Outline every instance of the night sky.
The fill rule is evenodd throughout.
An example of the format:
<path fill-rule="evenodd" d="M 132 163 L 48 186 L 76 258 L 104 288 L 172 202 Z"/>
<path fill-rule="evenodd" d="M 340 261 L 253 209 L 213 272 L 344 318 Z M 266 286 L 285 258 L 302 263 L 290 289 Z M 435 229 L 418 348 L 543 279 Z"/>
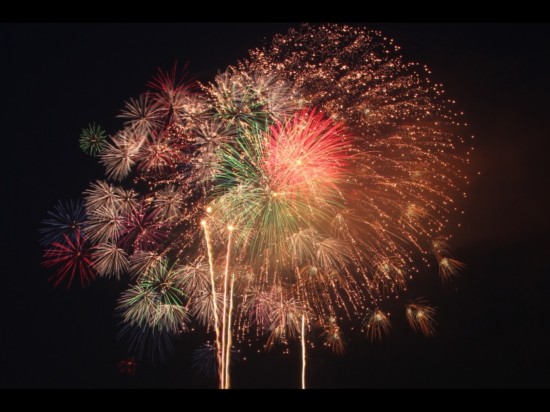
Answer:
<path fill-rule="evenodd" d="M 550 387 L 550 221 L 549 217 L 550 89 L 550 25 L 500 24 L 375 24 L 364 25 L 381 30 L 400 44 L 405 59 L 425 63 L 465 114 L 476 148 L 471 169 L 472 183 L 467 201 L 460 201 L 466 211 L 453 243 L 455 256 L 468 265 L 461 277 L 450 285 L 443 285 L 432 276 L 418 287 L 438 309 L 438 334 L 430 340 L 414 333 L 399 316 L 392 317 L 392 333 L 384 342 L 372 344 L 360 336 L 352 336 L 343 358 L 321 349 L 310 352 L 308 386 L 316 388 L 455 388 Z M 276 33 L 284 32 L 294 24 L 0 24 L 0 67 L 2 163 L 2 263 L 0 355 L 0 388 L 214 387 L 216 383 L 191 369 L 191 352 L 205 340 L 202 334 L 186 334 L 177 343 L 179 350 L 162 365 L 140 362 L 135 376 L 118 375 L 116 363 L 127 356 L 125 344 L 115 339 L 117 327 L 113 309 L 124 283 L 100 279 L 87 288 L 53 288 L 47 279 L 52 272 L 42 268 L 38 229 L 47 212 L 60 199 L 77 199 L 90 181 L 104 176 L 96 160 L 81 153 L 77 143 L 80 130 L 94 120 L 112 133 L 122 125 L 115 117 L 126 99 L 141 93 L 158 67 L 168 68 L 176 61 L 189 64 L 189 72 L 197 79 L 206 81 Z M 247 352 L 247 359 L 236 366 L 232 375 L 233 387 L 299 387 L 299 347 L 292 345 L 290 355 Z"/>

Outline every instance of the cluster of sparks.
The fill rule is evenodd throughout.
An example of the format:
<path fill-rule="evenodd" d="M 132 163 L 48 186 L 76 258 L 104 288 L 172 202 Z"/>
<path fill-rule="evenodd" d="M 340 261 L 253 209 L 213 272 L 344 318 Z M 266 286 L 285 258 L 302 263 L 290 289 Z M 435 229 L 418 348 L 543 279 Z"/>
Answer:
<path fill-rule="evenodd" d="M 249 58 L 227 69 L 208 84 L 190 84 L 174 70 L 159 73 L 149 84 L 149 91 L 128 101 L 120 114 L 125 127 L 110 137 L 94 123 L 82 132 L 80 146 L 86 153 L 98 156 L 107 178 L 90 183 L 80 202 L 58 205 L 44 222 L 45 266 L 56 266 L 55 283 L 78 277 L 84 285 L 96 276 L 130 280 L 117 305 L 125 328 L 143 336 L 173 336 L 192 329 L 195 322 L 214 334 L 212 342 L 205 345 L 204 356 L 213 354 L 221 389 L 230 387 L 229 369 L 234 342 L 265 337 L 266 348 L 300 338 L 303 358 L 302 383 L 305 387 L 306 336 L 318 328 L 325 344 L 338 354 L 345 351 L 341 320 L 360 320 L 369 339 L 379 339 L 390 331 L 390 320 L 380 307 L 388 296 L 399 297 L 406 292 L 408 280 L 435 259 L 443 280 L 451 279 L 464 265 L 451 257 L 445 231 L 467 179 L 465 170 L 470 149 L 458 135 L 461 114 L 453 111 L 440 85 L 430 82 L 427 68 L 403 61 L 397 46 L 377 32 L 337 25 L 305 26 L 275 37 L 269 46 L 251 51 Z M 404 307 L 411 328 L 428 336 L 434 333 L 436 310 L 423 300 L 415 300 Z"/>

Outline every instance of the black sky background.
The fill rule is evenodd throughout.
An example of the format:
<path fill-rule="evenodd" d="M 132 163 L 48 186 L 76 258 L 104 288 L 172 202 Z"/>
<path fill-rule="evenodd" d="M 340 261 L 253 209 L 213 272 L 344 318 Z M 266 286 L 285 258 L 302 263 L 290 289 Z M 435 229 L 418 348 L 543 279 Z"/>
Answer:
<path fill-rule="evenodd" d="M 439 308 L 437 336 L 429 340 L 412 333 L 396 309 L 392 317 L 392 334 L 379 345 L 353 335 L 343 358 L 321 349 L 310 352 L 307 383 L 311 387 L 397 388 L 402 387 L 550 387 L 550 242 L 549 237 L 550 89 L 549 24 L 455 24 L 371 23 L 364 26 L 381 30 L 400 44 L 405 58 L 429 65 L 435 81 L 444 83 L 448 96 L 455 98 L 470 124 L 468 133 L 476 136 L 468 200 L 463 203 L 466 211 L 453 242 L 455 255 L 469 267 L 453 285 L 441 285 L 431 273 L 417 288 Z M 135 377 L 117 375 L 116 363 L 127 356 L 125 344 L 114 339 L 117 329 L 112 309 L 124 284 L 100 279 L 87 288 L 53 289 L 47 278 L 51 272 L 40 267 L 41 249 L 38 243 L 40 222 L 58 199 L 77 199 L 91 180 L 104 176 L 97 162 L 79 151 L 78 138 L 81 129 L 94 120 L 113 133 L 121 124 L 115 117 L 126 99 L 139 94 L 158 67 L 168 68 L 176 61 L 189 63 L 189 71 L 196 79 L 207 80 L 274 34 L 285 31 L 294 24 L 0 24 L 0 130 L 2 142 L 1 287 L 0 388 L 213 387 L 215 383 L 190 369 L 191 351 L 202 343 L 204 337 L 197 333 L 184 336 L 175 355 L 162 365 L 139 364 Z M 299 387 L 299 348 L 291 348 L 291 355 L 246 352 L 247 360 L 236 365 L 232 379 L 235 387 Z"/>

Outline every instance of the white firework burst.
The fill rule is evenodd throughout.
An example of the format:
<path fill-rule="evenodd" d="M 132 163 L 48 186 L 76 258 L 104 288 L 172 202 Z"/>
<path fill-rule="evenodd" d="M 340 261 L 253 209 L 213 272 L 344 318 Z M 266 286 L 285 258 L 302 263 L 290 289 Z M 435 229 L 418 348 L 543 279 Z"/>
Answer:
<path fill-rule="evenodd" d="M 151 326 L 162 332 L 164 331 L 175 334 L 183 332 L 187 330 L 187 324 L 189 321 L 189 316 L 184 307 L 176 304 L 161 304 L 157 306 L 151 321 Z"/>
<path fill-rule="evenodd" d="M 107 144 L 105 148 L 101 153 L 101 157 L 100 161 L 106 169 L 106 175 L 115 180 L 122 180 L 127 176 L 136 162 L 136 158 L 145 139 L 145 136 L 137 136 L 128 130 L 124 130 L 110 140 L 112 141 Z"/>
<path fill-rule="evenodd" d="M 130 274 L 134 276 L 138 276 L 145 273 L 148 273 L 151 268 L 159 263 L 163 257 L 161 254 L 155 251 L 150 251 L 138 250 L 131 256 L 130 261 Z"/>
<path fill-rule="evenodd" d="M 168 221 L 173 220 L 180 216 L 184 204 L 183 195 L 179 189 L 174 185 L 169 185 L 157 192 L 153 203 L 155 211 L 161 219 Z"/>
<path fill-rule="evenodd" d="M 132 189 L 126 189 L 119 187 L 115 188 L 116 198 L 116 206 L 122 214 L 128 214 L 133 212 L 137 209 L 138 205 L 138 194 Z"/>
<path fill-rule="evenodd" d="M 103 207 L 110 208 L 116 208 L 117 200 L 117 193 L 116 188 L 107 182 L 99 180 L 90 184 L 90 188 L 84 191 L 85 207 L 88 213 Z"/>
<path fill-rule="evenodd" d="M 284 80 L 278 76 L 273 74 L 265 74 L 256 72 L 251 75 L 251 88 L 257 95 L 265 110 L 271 113 L 274 118 L 282 121 L 295 111 L 300 109 L 302 103 L 298 95 L 290 82 Z"/>
<path fill-rule="evenodd" d="M 177 119 L 183 124 L 190 126 L 198 125 L 201 124 L 209 118 L 211 114 L 210 112 L 212 108 L 208 101 L 201 94 L 195 93 L 188 93 L 181 96 L 179 100 L 179 104 L 175 107 Z"/>
<path fill-rule="evenodd" d="M 124 216 L 120 214 L 119 210 L 115 206 L 110 207 L 102 206 L 101 207 L 90 212 L 85 227 L 85 231 L 92 241 L 97 242 L 106 242 L 116 240 L 119 236 L 124 228 Z"/>
<path fill-rule="evenodd" d="M 139 135 L 146 135 L 159 126 L 160 126 L 162 118 L 162 111 L 157 103 L 147 94 L 142 94 L 136 99 L 131 99 L 125 103 L 125 106 L 120 115 L 117 116 L 127 120 L 123 124 L 135 133 Z"/>
<path fill-rule="evenodd" d="M 97 246 L 94 251 L 93 258 L 94 266 L 99 276 L 111 277 L 115 277 L 116 279 L 120 279 L 121 275 L 127 271 L 129 267 L 129 262 L 127 253 L 122 249 L 117 247 L 116 243 L 108 242 L 106 243 L 102 243 Z"/>

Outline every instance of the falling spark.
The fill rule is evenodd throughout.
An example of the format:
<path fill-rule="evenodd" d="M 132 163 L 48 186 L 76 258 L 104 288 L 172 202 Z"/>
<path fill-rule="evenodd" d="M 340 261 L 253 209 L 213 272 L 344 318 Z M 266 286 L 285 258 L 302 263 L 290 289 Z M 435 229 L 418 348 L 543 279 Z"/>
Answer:
<path fill-rule="evenodd" d="M 421 299 L 418 299 L 406 305 L 406 314 L 408 322 L 412 329 L 425 335 L 426 336 L 433 336 L 435 333 L 435 328 L 436 322 L 434 317 L 436 312 L 435 308 L 428 305 L 426 301 Z"/>
<path fill-rule="evenodd" d="M 366 335 L 371 341 L 380 340 L 386 335 L 389 334 L 390 326 L 390 322 L 388 316 L 378 309 L 373 311 L 371 315 L 366 318 L 364 322 L 364 327 L 366 327 Z"/>

